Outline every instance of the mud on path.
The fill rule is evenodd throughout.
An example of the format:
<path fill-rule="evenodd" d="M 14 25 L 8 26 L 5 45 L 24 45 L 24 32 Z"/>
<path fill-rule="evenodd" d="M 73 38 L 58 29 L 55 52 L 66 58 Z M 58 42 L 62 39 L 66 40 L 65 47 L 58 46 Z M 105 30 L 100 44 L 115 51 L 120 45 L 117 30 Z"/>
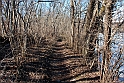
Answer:
<path fill-rule="evenodd" d="M 43 41 L 40 45 L 36 46 L 32 46 L 27 48 L 27 51 L 25 56 L 18 55 L 17 57 L 6 58 L 2 60 L 1 59 L 0 68 L 0 75 L 1 83 L 26 83 L 24 82 L 31 83 L 84 83 L 99 82 L 99 75 L 98 71 L 91 69 L 85 64 L 83 56 L 81 54 L 77 54 L 75 53 L 69 48 L 68 47 L 65 41 L 59 40 L 58 40 L 53 43 L 47 40 L 43 40 Z"/>

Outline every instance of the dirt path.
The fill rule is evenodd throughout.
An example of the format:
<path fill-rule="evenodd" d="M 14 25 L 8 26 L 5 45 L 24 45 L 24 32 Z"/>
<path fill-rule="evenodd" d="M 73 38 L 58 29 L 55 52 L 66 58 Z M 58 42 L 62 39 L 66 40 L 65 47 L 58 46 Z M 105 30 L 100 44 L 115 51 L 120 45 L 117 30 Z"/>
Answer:
<path fill-rule="evenodd" d="M 27 52 L 26 56 L 22 59 L 22 58 L 18 56 L 18 60 L 22 61 L 23 62 L 19 65 L 14 57 L 10 58 L 7 58 L 1 61 L 1 67 L 0 65 L 1 75 L 0 73 L 1 79 L 1 83 L 3 80 L 3 83 L 4 83 L 5 79 L 9 80 L 10 81 L 14 81 L 22 83 L 26 82 L 33 83 L 89 83 L 93 82 L 98 83 L 99 77 L 99 73 L 96 71 L 94 71 L 84 64 L 84 59 L 82 55 L 80 54 L 75 54 L 72 50 L 67 48 L 66 43 L 65 41 L 55 41 L 57 42 L 51 45 L 50 46 L 48 42 L 39 46 L 35 46 L 27 48 Z"/>

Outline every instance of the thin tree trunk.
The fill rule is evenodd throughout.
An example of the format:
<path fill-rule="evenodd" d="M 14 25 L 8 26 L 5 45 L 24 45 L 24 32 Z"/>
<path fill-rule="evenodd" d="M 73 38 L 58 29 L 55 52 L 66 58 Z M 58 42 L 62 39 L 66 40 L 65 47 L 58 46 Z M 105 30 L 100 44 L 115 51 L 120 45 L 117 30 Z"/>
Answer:
<path fill-rule="evenodd" d="M 90 2 L 88 6 L 86 17 L 85 21 L 85 25 L 84 25 L 82 33 L 84 33 L 82 35 L 83 39 L 82 37 L 83 41 L 82 45 L 83 43 L 83 50 L 82 51 L 83 55 L 86 55 L 87 53 L 87 41 L 86 43 L 87 39 L 87 35 L 89 28 L 92 17 L 95 4 L 95 0 L 90 0 Z"/>
<path fill-rule="evenodd" d="M 71 45 L 72 45 L 74 52 L 75 50 L 75 32 L 76 32 L 75 28 L 75 24 L 74 21 L 75 23 L 74 10 L 75 10 L 74 7 L 74 1 L 72 0 L 70 0 L 71 10 L 71 22 L 72 34 L 72 41 Z"/>
<path fill-rule="evenodd" d="M 110 44 L 111 40 L 110 42 L 109 40 L 111 36 L 111 28 L 112 14 L 111 16 L 112 7 L 111 9 L 112 4 L 112 0 L 104 0 L 105 4 L 103 5 L 105 5 L 105 9 L 104 22 L 104 49 L 103 58 L 102 67 L 103 65 L 102 69 L 103 67 L 102 72 L 102 76 L 103 74 L 102 78 L 102 82 L 105 83 L 110 83 L 111 81 L 109 71 L 109 64 L 111 55 L 110 48 Z"/>
<path fill-rule="evenodd" d="M 81 20 L 81 1 L 79 0 L 78 5 L 79 5 L 78 10 L 78 24 L 77 29 L 78 27 L 77 39 L 78 37 L 77 42 L 77 52 L 80 53 L 81 53 L 81 37 L 80 39 L 81 33 L 81 28 L 80 30 L 81 26 L 80 28 Z"/>

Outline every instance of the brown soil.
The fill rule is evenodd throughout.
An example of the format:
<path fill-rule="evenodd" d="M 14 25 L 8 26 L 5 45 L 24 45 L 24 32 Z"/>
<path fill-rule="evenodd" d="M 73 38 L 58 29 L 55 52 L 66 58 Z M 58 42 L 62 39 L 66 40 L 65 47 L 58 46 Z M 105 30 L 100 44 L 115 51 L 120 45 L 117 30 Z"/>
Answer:
<path fill-rule="evenodd" d="M 15 57 L 8 58 L 1 60 L 0 71 L 0 75 L 1 83 L 12 83 L 10 82 L 14 81 L 14 83 L 26 83 L 24 82 L 31 83 L 99 83 L 99 72 L 91 68 L 91 70 L 85 63 L 85 62 L 84 58 L 82 54 L 75 54 L 72 50 L 67 47 L 66 46 L 66 42 L 64 41 L 56 41 L 54 44 L 44 40 L 44 44 L 43 42 L 42 45 L 28 47 L 27 50 L 26 55 L 22 57 L 23 56 L 19 55 Z"/>

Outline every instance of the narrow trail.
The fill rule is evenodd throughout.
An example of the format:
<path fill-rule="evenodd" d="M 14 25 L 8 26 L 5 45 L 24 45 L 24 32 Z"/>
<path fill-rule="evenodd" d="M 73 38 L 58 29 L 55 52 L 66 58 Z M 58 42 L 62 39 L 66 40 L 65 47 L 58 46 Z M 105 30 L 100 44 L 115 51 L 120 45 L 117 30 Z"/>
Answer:
<path fill-rule="evenodd" d="M 0 70 L 0 75 L 1 83 L 8 83 L 9 81 L 13 81 L 21 83 L 29 82 L 30 83 L 91 83 L 91 82 L 95 83 L 99 83 L 99 75 L 98 71 L 95 71 L 89 68 L 83 61 L 85 61 L 82 55 L 80 54 L 75 54 L 72 50 L 67 47 L 66 42 L 61 40 L 57 40 L 54 44 L 47 41 L 42 42 L 42 44 L 38 46 L 34 46 L 30 47 L 27 48 L 27 54 L 23 57 L 20 56 L 16 57 L 6 58 L 1 61 Z M 21 63 L 16 63 L 19 62 Z M 21 61 L 23 62 L 20 62 Z"/>

